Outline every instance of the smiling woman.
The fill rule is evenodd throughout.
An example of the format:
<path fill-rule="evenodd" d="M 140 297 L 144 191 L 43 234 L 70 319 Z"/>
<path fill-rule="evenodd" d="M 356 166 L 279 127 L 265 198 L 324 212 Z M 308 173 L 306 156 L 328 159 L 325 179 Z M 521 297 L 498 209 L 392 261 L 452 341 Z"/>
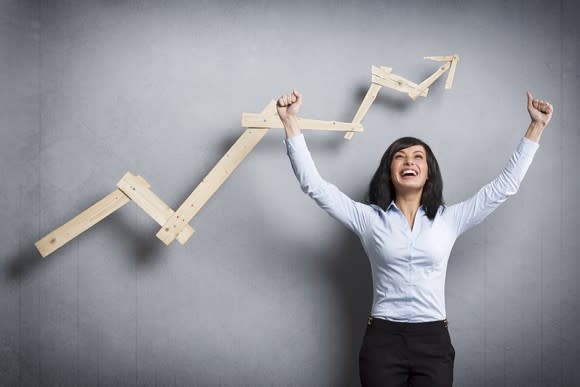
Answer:
<path fill-rule="evenodd" d="M 387 148 L 371 181 L 369 189 L 369 203 L 377 205 L 385 210 L 396 197 L 397 191 L 406 195 L 399 195 L 400 198 L 412 196 L 414 201 L 418 200 L 424 208 L 428 218 L 433 220 L 440 206 L 444 204 L 442 194 L 443 185 L 442 178 L 438 163 L 430 147 L 422 141 L 413 137 L 404 137 L 395 141 Z M 405 176 L 405 172 L 410 173 L 412 176 Z M 413 222 L 410 218 L 409 221 L 411 228 Z"/>
<path fill-rule="evenodd" d="M 452 386 L 455 352 L 448 330 L 445 305 L 445 283 L 448 260 L 455 241 L 461 234 L 482 221 L 510 196 L 516 193 L 537 149 L 541 133 L 551 119 L 553 108 L 549 102 L 534 99 L 528 92 L 528 111 L 532 120 L 528 130 L 500 175 L 467 200 L 447 207 L 443 204 L 442 191 L 443 186 L 439 165 L 429 146 L 420 140 L 412 137 L 398 139 L 388 147 L 370 184 L 368 204 L 354 201 L 320 176 L 310 155 L 296 117 L 302 102 L 301 94 L 295 92 L 278 100 L 278 113 L 285 127 L 287 151 L 295 174 L 302 188 L 317 204 L 358 236 L 370 261 L 373 280 L 373 302 L 367 328 L 359 354 L 359 370 L 362 386 Z"/>

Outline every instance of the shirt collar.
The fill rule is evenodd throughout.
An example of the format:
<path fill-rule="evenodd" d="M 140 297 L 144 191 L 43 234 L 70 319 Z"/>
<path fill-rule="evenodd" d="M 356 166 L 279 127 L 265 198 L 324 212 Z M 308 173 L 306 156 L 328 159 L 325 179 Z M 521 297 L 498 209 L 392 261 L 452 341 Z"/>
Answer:
<path fill-rule="evenodd" d="M 385 212 L 387 212 L 392 209 L 394 210 L 395 209 L 399 211 L 401 211 L 396 205 L 394 200 L 390 202 L 390 203 L 387 207 L 387 208 Z M 417 210 L 425 212 L 425 209 L 423 205 L 420 205 L 419 209 Z"/>

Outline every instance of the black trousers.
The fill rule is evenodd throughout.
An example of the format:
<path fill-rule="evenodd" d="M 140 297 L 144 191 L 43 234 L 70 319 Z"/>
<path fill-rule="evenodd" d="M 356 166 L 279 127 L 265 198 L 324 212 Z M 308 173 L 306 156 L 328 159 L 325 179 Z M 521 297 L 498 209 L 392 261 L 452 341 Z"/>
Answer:
<path fill-rule="evenodd" d="M 447 328 L 447 320 L 421 323 L 401 323 L 370 317 L 359 355 L 359 372 L 362 386 L 380 386 L 384 387 L 397 386 L 428 387 L 441 386 L 452 386 L 453 380 L 453 369 L 455 354 Z"/>

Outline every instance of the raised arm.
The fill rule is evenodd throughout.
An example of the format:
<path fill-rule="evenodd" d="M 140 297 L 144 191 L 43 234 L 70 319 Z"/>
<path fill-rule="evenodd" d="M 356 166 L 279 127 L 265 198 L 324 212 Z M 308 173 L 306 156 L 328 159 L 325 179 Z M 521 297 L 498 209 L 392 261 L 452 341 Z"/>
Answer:
<path fill-rule="evenodd" d="M 291 94 L 282 96 L 278 100 L 276 105 L 278 114 L 284 126 L 287 139 L 293 137 L 301 135 L 301 131 L 298 124 L 297 117 L 302 101 L 302 97 L 300 93 L 294 90 Z"/>
<path fill-rule="evenodd" d="M 353 200 L 343 193 L 334 185 L 324 180 L 320 175 L 314 163 L 298 124 L 296 117 L 303 98 L 295 91 L 291 94 L 280 98 L 277 103 L 277 110 L 286 132 L 286 141 L 287 151 L 294 172 L 303 191 L 313 199 L 323 209 L 331 216 L 336 219 L 359 236 L 363 234 L 368 227 L 371 218 L 376 215 L 370 206 Z"/>
<path fill-rule="evenodd" d="M 525 135 L 525 137 L 537 143 L 538 143 L 545 128 L 552 118 L 553 108 L 552 104 L 544 100 L 534 99 L 531 93 L 528 90 L 527 95 L 528 100 L 527 107 L 531 120 L 531 122 Z"/>
<path fill-rule="evenodd" d="M 477 194 L 465 201 L 448 207 L 445 216 L 450 216 L 456 227 L 457 235 L 461 234 L 482 221 L 502 203 L 509 197 L 516 194 L 539 146 L 539 140 L 543 131 L 551 119 L 553 111 L 552 105 L 548 102 L 536 99 L 528 91 L 528 111 L 531 118 L 531 122 L 524 136 L 499 176 L 479 190 Z"/>

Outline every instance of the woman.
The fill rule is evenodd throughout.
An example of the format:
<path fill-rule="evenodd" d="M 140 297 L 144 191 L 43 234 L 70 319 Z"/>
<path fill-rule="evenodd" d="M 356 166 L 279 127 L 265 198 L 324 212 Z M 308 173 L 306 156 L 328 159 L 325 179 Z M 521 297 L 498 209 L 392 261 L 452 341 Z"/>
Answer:
<path fill-rule="evenodd" d="M 317 204 L 358 236 L 370 261 L 373 281 L 373 299 L 372 308 L 359 356 L 359 370 L 362 386 L 452 386 L 455 352 L 448 333 L 444 297 L 445 276 L 450 252 L 457 237 L 480 222 L 510 196 L 515 194 L 535 154 L 542 132 L 552 117 L 553 107 L 546 101 L 534 99 L 529 91 L 527 107 L 532 122 L 500 175 L 468 200 L 451 206 L 444 206 L 442 194 L 442 181 L 438 164 L 429 146 L 417 138 L 407 137 L 395 141 L 386 151 L 370 184 L 369 205 L 353 201 L 336 187 L 321 178 L 314 164 L 298 125 L 297 116 L 303 98 L 297 91 L 277 100 L 277 111 L 285 127 L 287 151 L 295 174 L 302 188 Z"/>

